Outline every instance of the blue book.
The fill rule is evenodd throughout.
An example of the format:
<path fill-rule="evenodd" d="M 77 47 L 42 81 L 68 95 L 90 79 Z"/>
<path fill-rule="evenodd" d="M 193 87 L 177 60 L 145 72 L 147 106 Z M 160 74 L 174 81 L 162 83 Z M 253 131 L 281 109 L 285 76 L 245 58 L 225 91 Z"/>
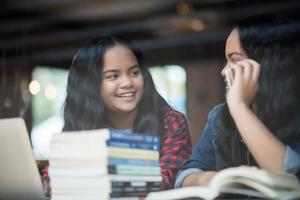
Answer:
<path fill-rule="evenodd" d="M 118 139 L 111 139 L 107 141 L 107 145 L 110 146 L 114 147 L 129 148 L 141 149 L 154 150 L 159 150 L 159 145 L 156 143 L 152 143 L 132 141 L 126 141 Z"/>
<path fill-rule="evenodd" d="M 128 131 L 117 130 L 113 129 L 109 129 L 110 131 L 110 139 L 113 139 L 127 141 L 134 141 L 139 142 L 154 143 L 159 144 L 160 140 L 159 136 L 155 135 L 150 135 L 139 133 L 135 133 Z"/>
<path fill-rule="evenodd" d="M 161 170 L 159 166 L 142 166 L 124 165 L 108 165 L 108 170 L 109 174 L 129 175 L 161 175 Z"/>
<path fill-rule="evenodd" d="M 108 160 L 108 165 L 125 165 L 142 166 L 159 166 L 159 161 L 157 160 L 152 160 L 136 159 L 131 159 L 119 158 L 115 158 L 109 157 Z"/>

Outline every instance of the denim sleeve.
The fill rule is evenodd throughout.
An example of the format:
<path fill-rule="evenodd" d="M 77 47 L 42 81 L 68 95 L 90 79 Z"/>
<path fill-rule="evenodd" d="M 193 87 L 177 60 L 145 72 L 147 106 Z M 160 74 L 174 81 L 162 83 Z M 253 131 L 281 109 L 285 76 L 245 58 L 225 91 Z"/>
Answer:
<path fill-rule="evenodd" d="M 210 112 L 208 116 L 208 120 L 201 138 L 199 142 L 195 148 L 193 148 L 192 156 L 187 160 L 179 172 L 178 172 L 175 183 L 175 188 L 181 187 L 183 180 L 189 175 L 193 173 L 196 173 L 209 170 L 216 170 L 215 152 L 214 151 L 213 140 L 216 135 L 215 125 L 215 121 L 219 116 L 219 110 L 221 110 L 217 107 Z"/>
<path fill-rule="evenodd" d="M 184 179 L 191 174 L 195 173 L 199 173 L 204 171 L 198 168 L 190 168 L 188 169 L 179 171 L 179 173 L 177 175 L 175 183 L 174 188 L 180 188 L 182 184 Z"/>
<path fill-rule="evenodd" d="M 300 181 L 300 143 L 297 143 L 299 144 L 288 146 L 286 147 L 286 151 L 284 157 L 283 171 L 288 173 L 295 174 Z"/>

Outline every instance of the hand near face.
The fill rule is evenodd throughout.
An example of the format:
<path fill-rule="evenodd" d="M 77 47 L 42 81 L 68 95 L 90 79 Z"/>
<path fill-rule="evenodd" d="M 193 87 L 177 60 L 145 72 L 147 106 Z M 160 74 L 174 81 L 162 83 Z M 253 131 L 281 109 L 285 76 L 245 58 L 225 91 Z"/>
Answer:
<path fill-rule="evenodd" d="M 225 77 L 227 85 L 227 89 L 226 100 L 230 110 L 231 110 L 242 105 L 250 106 L 254 99 L 258 89 L 258 81 L 260 73 L 260 65 L 256 61 L 249 59 L 244 59 L 244 60 L 229 64 L 230 65 L 224 72 Z"/>

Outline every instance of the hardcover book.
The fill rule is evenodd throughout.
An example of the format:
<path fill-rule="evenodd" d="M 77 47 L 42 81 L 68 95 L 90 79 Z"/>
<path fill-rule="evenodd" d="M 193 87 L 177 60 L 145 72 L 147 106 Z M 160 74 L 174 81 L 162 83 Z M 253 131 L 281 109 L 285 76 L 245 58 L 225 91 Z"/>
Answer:
<path fill-rule="evenodd" d="M 237 199 L 243 196 L 267 199 L 300 199 L 300 185 L 298 179 L 294 176 L 290 174 L 266 171 L 255 167 L 249 167 L 243 166 L 239 167 L 225 169 L 216 174 L 211 181 L 208 187 L 183 187 L 183 188 L 159 192 L 151 192 L 146 198 L 146 200 L 167 200 L 186 199 L 190 198 L 197 199 L 209 199 L 222 198 L 222 195 L 237 195 Z"/>

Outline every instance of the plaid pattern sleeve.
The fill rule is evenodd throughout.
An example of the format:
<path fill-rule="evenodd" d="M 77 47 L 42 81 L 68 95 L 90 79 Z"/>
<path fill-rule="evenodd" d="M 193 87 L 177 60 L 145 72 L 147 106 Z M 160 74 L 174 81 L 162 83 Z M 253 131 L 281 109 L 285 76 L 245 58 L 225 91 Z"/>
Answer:
<path fill-rule="evenodd" d="M 50 166 L 45 166 L 43 170 L 42 171 L 42 177 L 48 177 L 49 176 L 48 171 L 48 167 Z"/>
<path fill-rule="evenodd" d="M 186 160 L 191 156 L 192 146 L 191 139 L 186 119 L 183 114 L 174 110 L 169 110 L 164 120 L 164 127 L 166 131 L 165 133 L 165 137 L 160 156 L 160 162 L 161 172 L 163 179 L 163 181 L 161 189 L 165 190 L 173 188 L 177 172 L 179 171 L 185 160 Z"/>

